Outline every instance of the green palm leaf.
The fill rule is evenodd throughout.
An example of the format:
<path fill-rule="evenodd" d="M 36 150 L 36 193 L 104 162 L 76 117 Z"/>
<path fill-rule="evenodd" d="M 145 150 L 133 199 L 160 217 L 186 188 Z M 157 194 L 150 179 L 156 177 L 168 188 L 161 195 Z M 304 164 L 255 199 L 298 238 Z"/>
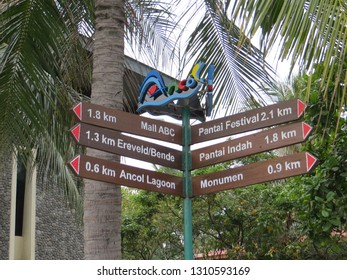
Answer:
<path fill-rule="evenodd" d="M 37 161 L 47 172 L 44 176 L 55 179 L 57 183 L 65 188 L 66 193 L 72 194 L 69 198 L 79 211 L 81 209 L 82 201 L 79 193 L 79 189 L 66 167 L 67 156 L 71 156 L 72 145 L 69 139 L 62 139 L 67 133 L 67 127 L 71 125 L 72 117 L 69 111 L 77 95 L 67 91 L 67 87 L 62 87 L 62 77 L 59 73 L 66 49 L 64 47 L 69 31 L 57 6 L 52 1 L 16 1 L 10 5 L 2 8 L 0 18 L 0 44 L 1 48 L 0 67 L 0 133 L 1 137 L 0 146 L 1 152 L 11 149 L 31 151 L 36 148 L 38 152 Z"/>
<path fill-rule="evenodd" d="M 143 60 L 154 68 L 166 68 L 171 70 L 169 61 L 177 59 L 178 48 L 177 39 L 174 35 L 174 32 L 178 27 L 174 20 L 174 16 L 169 3 L 163 3 L 156 1 L 149 1 L 129 0 L 125 1 L 126 31 L 125 38 L 134 56 Z"/>
<path fill-rule="evenodd" d="M 347 17 L 347 5 L 345 1 L 322 1 L 318 0 L 278 1 L 273 0 L 269 1 L 256 1 L 238 0 L 232 6 L 233 16 L 243 18 L 243 26 L 249 31 L 249 35 L 252 36 L 261 29 L 263 34 L 262 38 L 263 49 L 267 51 L 275 47 L 280 47 L 280 55 L 279 59 L 291 59 L 291 66 L 298 65 L 309 73 L 316 71 L 316 65 L 324 65 L 321 74 L 321 86 L 331 83 L 340 84 L 346 84 L 347 80 L 346 69 L 345 63 L 347 51 L 346 43 L 347 39 L 346 25 Z M 340 94 L 340 107 L 346 104 L 345 88 Z M 323 97 L 328 103 L 326 92 Z"/>
<path fill-rule="evenodd" d="M 274 89 L 274 73 L 270 65 L 265 62 L 263 54 L 246 39 L 243 39 L 244 35 L 236 25 L 227 16 L 227 10 L 220 5 L 220 1 L 204 1 L 207 9 L 205 16 L 196 30 L 192 35 L 188 45 L 188 50 L 191 55 L 188 60 L 194 59 L 197 61 L 203 60 L 208 64 L 212 64 L 216 65 L 215 73 L 214 88 L 214 97 L 215 112 L 225 109 L 225 114 L 235 113 L 246 105 L 257 106 L 267 104 L 270 100 L 265 97 L 265 88 L 269 94 L 269 88 Z"/>

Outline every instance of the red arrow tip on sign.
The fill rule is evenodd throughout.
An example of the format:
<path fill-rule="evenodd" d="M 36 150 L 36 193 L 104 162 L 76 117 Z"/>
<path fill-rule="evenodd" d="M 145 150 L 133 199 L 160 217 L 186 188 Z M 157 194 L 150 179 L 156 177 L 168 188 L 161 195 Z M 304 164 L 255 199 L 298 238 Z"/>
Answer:
<path fill-rule="evenodd" d="M 73 109 L 73 111 L 77 117 L 81 120 L 82 116 L 82 103 L 80 103 L 76 105 Z"/>
<path fill-rule="evenodd" d="M 303 138 L 306 139 L 306 138 L 311 131 L 312 129 L 312 127 L 304 122 L 302 124 Z"/>
<path fill-rule="evenodd" d="M 303 113 L 306 107 L 306 104 L 300 100 L 298 98 L 297 103 L 297 116 L 300 117 Z"/>
<path fill-rule="evenodd" d="M 79 170 L 80 164 L 80 155 L 79 155 L 77 156 L 72 160 L 71 160 L 69 164 L 70 164 L 70 165 L 76 173 L 78 176 L 79 174 L 80 168 Z"/>
<path fill-rule="evenodd" d="M 311 155 L 312 154 L 306 153 L 306 160 L 307 168 L 307 172 L 310 171 L 310 170 L 314 165 L 317 161 L 318 159 Z"/>
<path fill-rule="evenodd" d="M 77 125 L 71 129 L 71 132 L 72 134 L 79 143 L 80 137 L 80 129 L 81 125 L 79 124 Z"/>

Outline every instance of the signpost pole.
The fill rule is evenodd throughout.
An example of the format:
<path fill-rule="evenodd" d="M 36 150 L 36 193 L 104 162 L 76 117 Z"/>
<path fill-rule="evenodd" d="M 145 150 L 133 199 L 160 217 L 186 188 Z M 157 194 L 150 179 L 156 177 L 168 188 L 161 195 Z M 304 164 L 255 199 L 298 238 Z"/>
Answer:
<path fill-rule="evenodd" d="M 184 202 L 183 206 L 184 216 L 184 254 L 185 260 L 193 260 L 192 220 L 192 184 L 191 169 L 192 163 L 190 147 L 191 141 L 190 111 L 189 106 L 184 106 L 182 112 L 182 118 L 183 152 L 182 156 L 183 170 L 183 186 Z"/>

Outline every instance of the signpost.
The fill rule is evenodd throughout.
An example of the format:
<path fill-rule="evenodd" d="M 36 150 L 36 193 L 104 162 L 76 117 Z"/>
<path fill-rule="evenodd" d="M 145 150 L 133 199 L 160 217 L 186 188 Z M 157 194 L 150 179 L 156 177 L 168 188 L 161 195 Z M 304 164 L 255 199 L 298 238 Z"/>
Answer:
<path fill-rule="evenodd" d="M 267 127 L 293 121 L 299 119 L 303 114 L 305 109 L 305 105 L 299 98 L 287 101 L 281 102 L 273 105 L 251 110 L 211 121 L 193 126 L 192 127 L 192 144 L 220 138 L 245 132 Z"/>
<path fill-rule="evenodd" d="M 98 105 L 86 102 L 83 102 L 76 105 L 72 110 L 81 122 L 115 130 L 125 132 L 150 138 L 178 144 L 182 144 L 182 138 L 181 127 L 177 125 L 161 121 L 143 117 Z"/>
<path fill-rule="evenodd" d="M 317 158 L 306 152 L 304 152 L 251 164 L 240 167 L 231 168 L 227 170 L 199 176 L 193 177 L 193 195 L 197 196 L 205 194 L 214 193 L 225 190 L 242 187 L 254 184 L 257 184 L 304 174 L 310 172 L 317 162 Z"/>
<path fill-rule="evenodd" d="M 75 174 L 83 178 L 121 185 L 157 192 L 178 196 L 182 196 L 183 193 L 182 188 L 182 178 L 175 176 L 156 172 L 125 165 L 118 163 L 83 155 L 78 155 L 68 163 Z"/>
<path fill-rule="evenodd" d="M 193 169 L 204 167 L 210 165 L 227 161 L 275 149 L 299 143 L 305 141 L 313 128 L 304 122 L 299 122 L 270 129 L 249 135 L 228 141 L 219 144 L 213 145 L 192 151 L 192 165 Z"/>
<path fill-rule="evenodd" d="M 303 142 L 311 132 L 312 127 L 304 122 L 293 123 L 275 127 L 220 143 L 191 151 L 191 145 L 202 142 L 286 123 L 298 120 L 304 113 L 305 105 L 301 100 L 295 99 L 248 111 L 192 126 L 190 124 L 191 115 L 189 98 L 205 87 L 208 97 L 205 110 L 209 113 L 212 101 L 214 66 L 209 67 L 207 79 L 200 77 L 204 64 L 197 64 L 188 79 L 166 87 L 157 71 L 151 71 L 141 87 L 139 109 L 155 114 L 168 111 L 173 100 L 180 99 L 182 126 L 176 125 L 131 114 L 85 102 L 78 104 L 72 109 L 80 122 L 70 130 L 78 144 L 88 147 L 182 170 L 182 177 L 146 170 L 84 155 L 78 155 L 68 163 L 75 174 L 83 178 L 100 181 L 183 197 L 184 239 L 184 259 L 193 259 L 192 218 L 192 199 L 197 196 L 305 174 L 311 171 L 319 160 L 307 152 L 299 153 L 213 173 L 192 177 L 191 170 Z M 124 132 L 181 145 L 182 151 L 149 142 L 152 140 L 145 141 L 123 134 Z"/>
<path fill-rule="evenodd" d="M 124 135 L 120 132 L 91 125 L 80 123 L 75 126 L 70 130 L 76 141 L 80 144 L 84 146 L 100 150 L 133 158 L 177 169 L 182 169 L 182 157 L 180 151 L 163 146 L 148 142 Z"/>

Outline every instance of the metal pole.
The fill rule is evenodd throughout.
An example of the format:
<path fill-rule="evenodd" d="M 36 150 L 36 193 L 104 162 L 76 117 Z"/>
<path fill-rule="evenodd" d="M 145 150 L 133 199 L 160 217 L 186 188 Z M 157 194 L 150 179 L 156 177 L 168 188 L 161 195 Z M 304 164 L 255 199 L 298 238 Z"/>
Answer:
<path fill-rule="evenodd" d="M 190 147 L 191 141 L 190 111 L 189 106 L 184 106 L 182 113 L 182 123 L 183 145 L 183 159 L 182 157 L 183 165 L 183 187 L 184 203 L 183 208 L 184 214 L 184 256 L 185 260 L 193 260 L 193 249 L 192 226 L 192 186 L 191 167 L 192 163 Z"/>

